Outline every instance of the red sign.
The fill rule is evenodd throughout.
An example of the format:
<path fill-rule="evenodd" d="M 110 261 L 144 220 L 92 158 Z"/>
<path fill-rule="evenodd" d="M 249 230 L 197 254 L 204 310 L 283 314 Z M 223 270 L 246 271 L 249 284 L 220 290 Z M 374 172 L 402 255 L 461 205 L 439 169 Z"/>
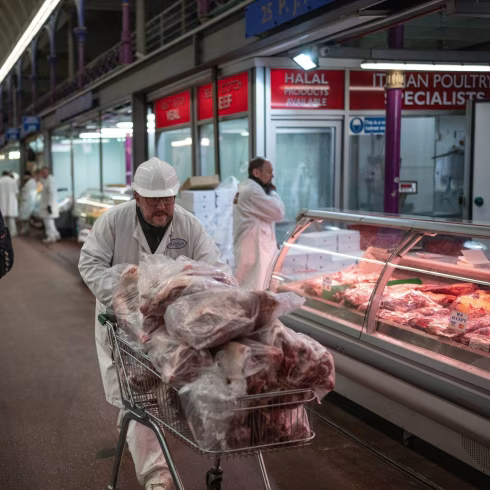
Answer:
<path fill-rule="evenodd" d="M 155 108 L 156 128 L 163 128 L 177 125 L 190 123 L 190 91 L 187 90 L 183 92 L 162 98 L 155 102 Z"/>
<path fill-rule="evenodd" d="M 490 75 L 481 73 L 463 73 L 425 72 L 405 72 L 405 87 L 403 95 L 403 109 L 408 110 L 457 110 L 465 109 L 466 100 L 490 98 Z M 350 85 L 349 89 L 351 110 L 385 110 L 385 84 L 386 76 L 385 72 L 353 71 L 350 74 Z"/>
<path fill-rule="evenodd" d="M 344 71 L 317 70 L 313 71 L 293 70 L 271 69 L 271 105 L 272 109 L 344 109 Z"/>
<path fill-rule="evenodd" d="M 231 76 L 218 81 L 218 112 L 220 116 L 234 114 L 248 111 L 248 73 L 243 73 Z M 198 87 L 198 120 L 213 118 L 212 84 Z"/>

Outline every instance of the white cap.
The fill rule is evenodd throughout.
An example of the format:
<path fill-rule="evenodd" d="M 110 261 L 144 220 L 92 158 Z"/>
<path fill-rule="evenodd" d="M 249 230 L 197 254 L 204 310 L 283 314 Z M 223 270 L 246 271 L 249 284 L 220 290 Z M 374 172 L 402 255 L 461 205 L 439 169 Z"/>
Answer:
<path fill-rule="evenodd" d="M 143 197 L 167 197 L 177 195 L 180 185 L 178 178 L 174 169 L 171 165 L 155 157 L 153 157 L 141 164 L 136 170 L 132 186 L 133 190 Z"/>

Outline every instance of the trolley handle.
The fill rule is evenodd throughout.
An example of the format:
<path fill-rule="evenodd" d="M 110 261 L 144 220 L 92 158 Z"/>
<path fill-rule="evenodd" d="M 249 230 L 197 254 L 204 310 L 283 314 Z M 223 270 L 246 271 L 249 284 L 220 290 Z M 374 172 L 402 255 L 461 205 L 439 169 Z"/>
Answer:
<path fill-rule="evenodd" d="M 115 315 L 110 313 L 106 313 L 104 314 L 99 314 L 98 319 L 98 320 L 101 325 L 105 325 L 108 322 L 113 323 L 111 324 L 115 325 L 117 321 Z"/>

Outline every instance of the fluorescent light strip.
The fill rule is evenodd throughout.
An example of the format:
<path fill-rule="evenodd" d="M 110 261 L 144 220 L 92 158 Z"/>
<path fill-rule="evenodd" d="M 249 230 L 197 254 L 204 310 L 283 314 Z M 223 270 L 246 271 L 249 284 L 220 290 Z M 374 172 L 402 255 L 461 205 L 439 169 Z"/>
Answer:
<path fill-rule="evenodd" d="M 490 72 L 490 65 L 448 64 L 411 63 L 391 62 L 373 62 L 364 62 L 360 65 L 362 69 L 371 70 L 395 70 L 418 71 L 434 71 L 457 72 Z"/>
<path fill-rule="evenodd" d="M 13 49 L 0 69 L 0 83 L 3 81 L 14 66 L 17 61 L 28 47 L 35 36 L 43 26 L 50 16 L 61 0 L 45 0 L 41 7 L 39 9 L 31 22 L 16 45 Z"/>

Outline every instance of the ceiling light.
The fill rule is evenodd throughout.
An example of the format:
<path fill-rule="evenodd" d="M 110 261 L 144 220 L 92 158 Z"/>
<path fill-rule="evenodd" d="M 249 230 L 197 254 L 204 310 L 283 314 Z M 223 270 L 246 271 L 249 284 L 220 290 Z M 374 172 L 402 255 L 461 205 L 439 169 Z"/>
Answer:
<path fill-rule="evenodd" d="M 125 138 L 127 134 L 131 134 L 132 133 L 132 129 L 122 129 L 115 127 L 111 127 L 107 128 L 102 128 L 101 131 L 102 137 L 107 138 Z"/>
<path fill-rule="evenodd" d="M 210 139 L 208 138 L 202 138 L 201 141 L 201 146 L 210 146 Z"/>
<path fill-rule="evenodd" d="M 318 66 L 313 60 L 311 55 L 309 54 L 302 53 L 292 58 L 299 66 L 305 70 L 309 70 L 314 68 Z"/>
<path fill-rule="evenodd" d="M 192 138 L 188 137 L 183 140 L 179 140 L 171 142 L 171 146 L 175 147 L 179 147 L 188 146 L 192 145 Z"/>
<path fill-rule="evenodd" d="M 5 154 L 1 154 L 0 156 L 0 160 L 5 160 Z"/>
<path fill-rule="evenodd" d="M 4 80 L 22 54 L 29 46 L 34 37 L 42 27 L 48 19 L 61 0 L 45 0 L 39 9 L 31 22 L 13 49 L 0 69 L 0 83 Z"/>
<path fill-rule="evenodd" d="M 245 130 L 246 131 L 242 131 L 240 134 L 242 135 L 240 136 L 247 137 L 249 136 L 249 132 Z"/>
<path fill-rule="evenodd" d="M 369 61 L 361 63 L 361 68 L 368 70 L 395 70 L 418 71 L 434 71 L 457 72 L 490 72 L 490 65 L 450 64 L 420 63 L 385 62 L 377 62 Z"/>
<path fill-rule="evenodd" d="M 133 122 L 129 121 L 124 121 L 126 122 L 120 122 L 116 123 L 116 127 L 122 129 L 132 129 L 133 127 Z"/>
<path fill-rule="evenodd" d="M 147 115 L 147 121 L 155 121 L 155 114 L 151 113 Z"/>
<path fill-rule="evenodd" d="M 13 160 L 20 159 L 20 151 L 10 151 L 9 154 L 9 160 Z"/>

